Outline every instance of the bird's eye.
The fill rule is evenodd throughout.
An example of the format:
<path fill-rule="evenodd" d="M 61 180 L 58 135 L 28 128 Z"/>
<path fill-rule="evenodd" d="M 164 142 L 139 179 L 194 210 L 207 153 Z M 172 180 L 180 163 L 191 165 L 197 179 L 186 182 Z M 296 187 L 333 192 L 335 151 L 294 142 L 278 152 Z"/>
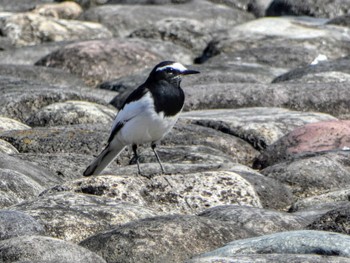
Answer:
<path fill-rule="evenodd" d="M 173 68 L 169 68 L 168 67 L 167 72 L 171 74 L 175 73 L 175 70 Z"/>

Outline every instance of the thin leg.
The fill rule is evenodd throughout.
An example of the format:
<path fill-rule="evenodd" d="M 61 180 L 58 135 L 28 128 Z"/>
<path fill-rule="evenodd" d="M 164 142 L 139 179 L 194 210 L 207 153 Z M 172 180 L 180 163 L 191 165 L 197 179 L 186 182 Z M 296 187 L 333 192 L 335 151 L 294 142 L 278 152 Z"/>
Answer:
<path fill-rule="evenodd" d="M 132 148 L 134 155 L 132 159 L 130 160 L 129 164 L 131 164 L 135 162 L 136 161 L 138 169 L 138 174 L 142 175 L 141 174 L 141 172 L 139 164 L 139 156 L 137 152 L 137 146 L 138 145 L 134 144 L 133 143 Z"/>
<path fill-rule="evenodd" d="M 152 149 L 161 168 L 163 174 L 165 174 L 165 171 L 160 159 L 155 149 L 156 147 L 156 143 L 152 143 L 151 146 Z"/>

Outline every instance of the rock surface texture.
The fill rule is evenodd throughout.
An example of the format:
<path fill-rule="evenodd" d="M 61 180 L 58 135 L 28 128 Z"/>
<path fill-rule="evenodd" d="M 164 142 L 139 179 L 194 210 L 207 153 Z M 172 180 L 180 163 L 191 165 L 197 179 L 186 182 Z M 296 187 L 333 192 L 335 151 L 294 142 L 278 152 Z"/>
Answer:
<path fill-rule="evenodd" d="M 350 1 L 282 0 L 56 0 L 1 0 L 0 8 L 0 262 L 33 263 L 119 262 L 160 263 L 215 263 L 280 262 L 341 263 L 350 262 L 350 44 Z M 83 173 L 87 166 L 106 145 L 114 118 L 130 93 L 143 83 L 154 66 L 163 60 L 173 60 L 202 73 L 181 79 L 185 100 L 183 111 L 174 127 L 156 147 L 166 172 L 162 173 L 150 145 L 139 145 L 141 176 L 136 165 L 130 161 L 133 155 L 131 147 L 127 147 L 99 176 L 84 177 Z"/>

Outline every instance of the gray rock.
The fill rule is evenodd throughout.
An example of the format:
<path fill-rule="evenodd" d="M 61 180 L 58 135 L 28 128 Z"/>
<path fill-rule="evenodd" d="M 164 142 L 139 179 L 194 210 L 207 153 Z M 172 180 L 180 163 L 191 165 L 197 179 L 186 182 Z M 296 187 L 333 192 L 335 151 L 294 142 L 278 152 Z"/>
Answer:
<path fill-rule="evenodd" d="M 112 33 L 106 28 L 103 25 L 96 23 L 73 20 L 56 19 L 50 17 L 46 17 L 33 13 L 19 13 L 0 18 L 0 27 L 3 35 L 11 40 L 14 46 L 36 45 L 43 42 L 62 41 L 72 40 L 93 39 L 112 38 Z"/>
<path fill-rule="evenodd" d="M 30 129 L 30 127 L 25 124 L 13 119 L 5 117 L 0 116 L 0 132 L 4 132 L 14 130 L 23 130 Z"/>
<path fill-rule="evenodd" d="M 293 212 L 298 211 L 300 211 L 312 209 L 321 205 L 324 206 L 328 204 L 330 207 L 334 206 L 334 203 L 345 202 L 349 201 L 350 195 L 350 188 L 344 188 L 342 185 L 342 189 L 340 189 L 332 191 L 328 191 L 324 193 L 314 196 L 312 196 L 298 200 L 294 203 L 292 208 Z"/>
<path fill-rule="evenodd" d="M 272 178 L 267 177 L 248 167 L 238 164 L 237 163 L 234 167 L 230 167 L 229 170 L 238 174 L 250 183 L 254 188 L 261 201 L 263 207 L 267 209 L 288 210 L 291 205 L 294 201 L 294 197 L 290 189 L 279 181 Z"/>
<path fill-rule="evenodd" d="M 285 109 L 268 107 L 270 108 L 263 108 L 254 107 L 250 108 L 236 109 L 229 110 L 229 109 L 194 111 L 187 112 L 182 114 L 182 118 L 190 120 L 196 124 L 214 128 L 215 129 L 241 138 L 247 141 L 255 147 L 256 149 L 261 150 L 275 142 L 284 135 L 298 127 L 304 124 L 316 122 L 324 120 L 335 120 L 335 118 L 329 115 L 310 112 L 307 113 L 303 112 L 292 111 Z"/>
<path fill-rule="evenodd" d="M 0 257 L 4 263 L 8 263 L 20 261 L 21 262 L 26 260 L 30 262 L 50 262 L 69 263 L 73 262 L 82 263 L 106 263 L 101 257 L 90 251 L 75 244 L 61 240 L 49 237 L 37 236 L 23 236 L 0 241 Z"/>
<path fill-rule="evenodd" d="M 71 44 L 63 47 L 51 53 L 37 61 L 35 65 L 59 68 L 82 77 L 88 85 L 94 86 L 106 80 L 137 72 L 145 68 L 156 64 L 165 58 L 183 62 L 187 62 L 191 61 L 189 52 L 170 43 L 166 44 L 160 41 L 146 41 L 138 39 L 114 39 L 86 41 Z"/>
<path fill-rule="evenodd" d="M 283 232 L 246 239 L 233 241 L 218 249 L 201 255 L 198 257 L 218 256 L 225 257 L 229 257 L 233 255 L 262 254 L 314 254 L 326 256 L 339 256 L 349 258 L 350 256 L 350 237 L 347 235 L 337 234 L 329 232 L 305 230 L 300 230 L 298 231 L 291 231 Z"/>
<path fill-rule="evenodd" d="M 0 169 L 0 208 L 4 208 L 19 203 L 24 200 L 28 200 L 37 196 L 45 189 L 32 179 L 25 175 L 15 171 L 7 169 Z"/>
<path fill-rule="evenodd" d="M 336 117 L 346 119 L 349 115 L 349 104 L 350 92 L 347 83 L 319 83 L 316 85 L 312 83 L 280 83 L 276 84 L 248 83 L 223 83 L 217 84 L 211 83 L 208 85 L 203 84 L 199 85 L 188 86 L 184 88 L 186 97 L 184 110 L 188 111 L 192 110 L 211 109 L 217 109 L 230 108 L 228 109 L 255 107 L 278 107 L 301 111 L 311 111 L 327 113 Z"/>
<path fill-rule="evenodd" d="M 349 258 L 340 257 L 336 256 L 310 255 L 286 254 L 251 254 L 247 255 L 234 255 L 227 257 L 213 256 L 212 258 L 211 256 L 189 260 L 185 261 L 185 263 L 248 263 L 252 262 L 267 263 L 328 263 L 346 263 L 350 262 Z"/>
<path fill-rule="evenodd" d="M 116 110 L 114 108 L 94 103 L 83 101 L 64 101 L 66 102 L 54 103 L 42 108 L 36 112 L 31 116 L 27 119 L 26 123 L 31 126 L 49 126 L 72 125 L 76 124 L 99 123 L 104 123 L 110 125 L 113 121 L 116 114 Z"/>
<path fill-rule="evenodd" d="M 19 65 L 32 65 L 41 58 L 61 47 L 72 42 L 70 41 L 63 41 L 61 42 L 47 42 L 36 45 L 31 46 L 13 47 L 4 48 L 0 53 L 0 58 L 3 64 L 10 65 L 14 64 Z M 65 79 L 60 78 L 61 81 Z"/>
<path fill-rule="evenodd" d="M 181 145 L 187 146 L 192 145 L 209 147 L 213 149 L 218 150 L 235 160 L 239 163 L 250 166 L 253 160 L 257 155 L 258 152 L 248 143 L 236 137 L 229 134 L 223 133 L 214 129 L 197 125 L 192 124 L 185 120 L 186 117 L 183 118 L 185 115 L 180 115 L 180 119 L 169 134 L 162 140 L 162 145 L 168 146 L 172 146 L 176 145 L 183 146 Z M 199 150 L 198 153 L 202 153 Z"/>
<path fill-rule="evenodd" d="M 350 26 L 350 15 L 348 14 L 340 16 L 330 19 L 327 23 L 327 24 L 343 26 L 348 27 Z"/>
<path fill-rule="evenodd" d="M 182 262 L 186 259 L 196 254 L 215 248 L 224 244 L 231 240 L 243 238 L 250 236 L 250 233 L 242 227 L 237 227 L 227 222 L 223 222 L 207 218 L 194 216 L 185 216 L 174 215 L 151 218 L 132 222 L 88 238 L 81 242 L 80 245 L 104 257 L 107 262 L 155 262 Z"/>
<path fill-rule="evenodd" d="M 11 0 L 1 0 L 0 5 L 0 9 L 1 11 L 16 12 L 22 12 L 29 11 L 33 9 L 38 5 L 41 4 L 54 2 L 54 0 L 22 0 L 19 2 L 15 2 Z"/>
<path fill-rule="evenodd" d="M 259 208 L 243 206 L 233 205 L 228 205 L 224 206 L 219 206 L 208 209 L 202 212 L 198 215 L 222 221 L 227 221 L 236 224 L 245 228 L 254 233 L 258 236 L 263 235 L 286 231 L 303 229 L 309 222 L 302 217 L 287 213 Z"/>
<path fill-rule="evenodd" d="M 69 241 L 78 242 L 94 234 L 114 226 L 122 224 L 142 218 L 151 217 L 158 214 L 148 209 L 138 205 L 114 200 L 107 198 L 94 195 L 88 195 L 76 193 L 63 192 L 52 195 L 47 195 L 41 196 L 33 200 L 24 202 L 11 207 L 11 210 L 23 212 L 33 217 L 44 225 L 48 235 Z"/>
<path fill-rule="evenodd" d="M 44 227 L 37 221 L 32 217 L 24 213 L 16 211 L 4 210 L 0 210 L 0 240 L 10 239 L 10 238 L 29 235 L 44 235 L 45 231 Z"/>
<path fill-rule="evenodd" d="M 231 66 L 236 64 L 237 70 L 241 70 L 243 76 L 243 69 L 249 70 L 247 73 L 254 73 L 254 67 L 259 79 L 265 80 L 258 75 L 263 75 L 265 69 L 266 72 L 270 71 L 270 77 L 279 72 L 286 71 L 292 67 L 300 67 L 309 65 L 319 54 L 317 50 L 307 49 L 305 47 L 292 45 L 288 46 L 271 45 L 262 43 L 248 44 L 248 46 L 244 46 L 244 39 L 238 46 L 220 49 L 220 43 L 214 41 L 218 40 L 214 40 L 203 50 L 202 55 L 195 59 L 196 63 L 205 63 L 205 68 L 210 67 L 213 65 L 220 65 Z M 261 81 L 253 81 L 253 74 L 251 75 L 252 82 L 263 82 Z M 268 75 L 265 78 L 267 82 Z"/>
<path fill-rule="evenodd" d="M 45 83 L 23 79 L 1 76 L 0 74 L 0 95 L 2 99 L 0 101 L 0 114 L 4 116 L 25 122 L 32 114 L 41 108 L 53 103 L 69 100 L 84 100 L 92 102 L 96 102 L 106 105 L 111 98 L 111 92 L 101 90 L 98 92 L 88 88 L 72 86 L 56 86 Z M 113 97 L 115 94 L 113 91 Z"/>
<path fill-rule="evenodd" d="M 10 155 L 17 154 L 18 154 L 18 150 L 11 144 L 6 141 L 2 140 L 1 138 L 0 141 L 0 152 L 3 153 Z"/>
<path fill-rule="evenodd" d="M 348 56 L 333 60 L 323 61 L 318 63 L 314 65 L 309 65 L 304 67 L 300 67 L 292 70 L 274 79 L 272 83 L 277 83 L 286 81 L 299 82 L 317 83 L 332 82 L 344 82 L 349 80 L 350 76 L 350 69 L 349 65 L 350 57 Z"/>
<path fill-rule="evenodd" d="M 272 49 L 266 55 L 262 55 L 262 61 L 265 63 L 269 61 L 274 66 L 278 65 L 289 69 L 289 59 L 293 65 L 310 63 L 320 54 L 327 56 L 330 60 L 349 55 L 349 46 L 347 45 L 349 38 L 346 33 L 347 28 L 341 27 L 336 27 L 329 25 L 325 25 L 326 20 L 324 19 L 289 17 L 272 18 L 263 18 L 244 23 L 230 29 L 226 32 L 219 33 L 215 35 L 204 51 L 202 56 L 209 58 L 221 53 L 233 53 L 244 50 L 253 50 L 256 52 L 260 49 Z M 279 54 L 274 53 L 274 48 L 276 51 L 282 49 L 284 46 L 286 51 Z M 297 53 L 305 55 L 298 58 Z M 313 54 L 317 55 L 309 61 Z M 273 57 L 277 58 L 273 64 Z M 264 62 L 264 57 L 269 59 Z"/>
<path fill-rule="evenodd" d="M 48 170 L 36 164 L 13 157 L 3 153 L 0 153 L 0 169 L 5 170 L 11 171 L 13 173 L 17 173 L 32 179 L 36 182 L 41 186 L 46 187 L 52 186 L 61 182 L 61 180 Z M 25 191 L 25 189 L 22 190 Z"/>
<path fill-rule="evenodd" d="M 33 153 L 57 153 L 61 152 L 68 153 L 89 153 L 95 149 L 101 148 L 101 145 L 105 142 L 100 140 L 103 138 L 108 138 L 109 132 L 109 124 L 106 128 L 101 122 L 99 131 L 93 131 L 83 126 L 75 126 L 75 125 L 44 128 L 35 128 L 28 130 L 11 131 L 0 134 L 0 138 L 9 142 L 21 152 L 26 153 L 30 152 Z"/>
<path fill-rule="evenodd" d="M 341 233 L 349 235 L 350 233 L 350 208 L 349 204 L 347 204 L 329 211 L 313 222 L 307 227 L 308 229 L 317 230 L 329 231 L 334 232 Z"/>
<path fill-rule="evenodd" d="M 247 181 L 237 174 L 233 172 L 223 171 L 204 171 L 202 172 L 183 174 L 161 175 L 156 175 L 149 179 L 139 176 L 115 176 L 103 175 L 96 177 L 84 178 L 62 184 L 59 189 L 101 196 L 106 196 L 120 202 L 120 201 L 131 202 L 139 206 L 149 208 L 164 214 L 174 213 L 191 214 L 199 212 L 207 208 L 219 205 L 230 204 L 237 204 L 250 206 L 261 207 L 261 203 L 252 186 Z M 53 188 L 49 193 L 54 193 L 57 188 Z"/>
<path fill-rule="evenodd" d="M 129 37 L 136 37 L 148 39 L 160 39 L 160 40 L 173 42 L 175 44 L 180 45 L 197 53 L 203 50 L 211 39 L 211 35 L 209 30 L 207 27 L 197 20 L 185 18 L 173 18 L 165 18 L 155 22 L 155 23 L 137 29 L 131 33 Z"/>
<path fill-rule="evenodd" d="M 30 81 L 44 83 L 51 85 L 66 87 L 84 87 L 85 85 L 81 79 L 76 76 L 59 69 L 42 67 L 35 67 L 32 65 L 18 65 L 4 64 L 0 64 L 0 75 L 8 77 L 12 77 Z M 35 61 L 31 62 L 34 63 Z"/>
<path fill-rule="evenodd" d="M 347 187 L 350 185 L 350 170 L 348 160 L 350 152 L 331 152 L 325 154 L 301 158 L 273 165 L 262 170 L 261 173 L 268 177 L 273 178 L 289 186 L 296 197 L 305 197 L 318 195 L 327 191 Z"/>
<path fill-rule="evenodd" d="M 253 15 L 250 14 L 241 10 L 231 8 L 226 6 L 213 4 L 207 1 L 193 0 L 187 3 L 179 5 L 171 5 L 172 9 L 167 5 L 108 5 L 91 8 L 84 13 L 82 18 L 89 21 L 97 21 L 101 23 L 111 30 L 114 34 L 114 36 L 121 37 L 127 36 L 134 31 L 140 28 L 154 24 L 162 19 L 172 18 L 176 18 L 192 19 L 200 21 L 205 21 L 205 25 L 209 30 L 214 32 L 229 28 L 246 21 L 253 19 Z"/>
<path fill-rule="evenodd" d="M 31 11 L 42 16 L 53 17 L 57 19 L 76 19 L 82 14 L 83 10 L 78 4 L 72 1 L 68 1 L 58 4 L 56 3 L 52 4 L 44 4 L 35 6 L 35 9 Z"/>
<path fill-rule="evenodd" d="M 323 17 L 327 17 L 331 18 L 333 17 L 350 13 L 350 2 L 346 0 L 344 1 L 338 0 L 334 0 L 330 1 L 320 2 L 316 0 L 305 0 L 307 1 L 299 0 L 273 0 L 271 4 L 266 11 L 266 16 L 287 16 L 285 15 L 294 16 L 304 16 Z"/>

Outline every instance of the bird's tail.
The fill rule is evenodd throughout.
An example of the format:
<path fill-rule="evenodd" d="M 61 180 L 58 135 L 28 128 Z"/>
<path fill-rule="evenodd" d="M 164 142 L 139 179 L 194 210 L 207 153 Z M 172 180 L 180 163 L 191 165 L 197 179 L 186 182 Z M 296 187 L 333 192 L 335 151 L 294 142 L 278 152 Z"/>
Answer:
<path fill-rule="evenodd" d="M 106 147 L 98 156 L 87 168 L 82 175 L 87 176 L 96 175 L 100 174 L 103 170 L 105 168 L 114 160 L 125 147 L 126 146 L 120 143 L 116 143 L 112 140 Z"/>

